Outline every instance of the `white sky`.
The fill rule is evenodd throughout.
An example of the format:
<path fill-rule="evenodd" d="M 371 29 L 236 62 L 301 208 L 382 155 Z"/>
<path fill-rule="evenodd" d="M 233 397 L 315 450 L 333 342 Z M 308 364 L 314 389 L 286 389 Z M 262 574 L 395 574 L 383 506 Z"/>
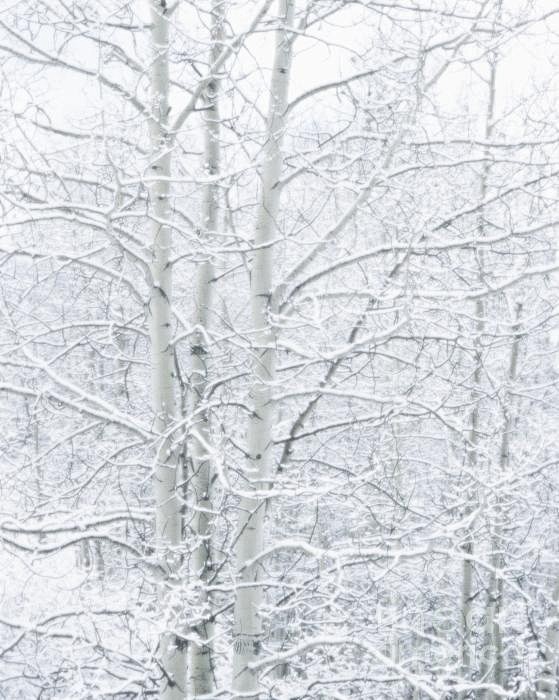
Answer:
<path fill-rule="evenodd" d="M 504 47 L 498 70 L 497 99 L 497 116 L 501 115 L 517 102 L 532 103 L 534 94 L 538 94 L 544 111 L 553 112 L 557 106 L 559 55 L 559 19 L 551 19 L 532 28 L 528 32 L 522 31 Z M 292 97 L 314 86 L 344 77 L 363 67 L 351 61 L 354 50 L 358 55 L 371 40 L 372 34 L 361 22 L 361 10 L 351 9 L 339 13 L 319 30 L 311 32 L 320 36 L 320 40 L 303 38 L 298 40 L 290 93 Z M 99 106 L 100 88 L 94 81 L 67 71 L 43 71 L 43 75 L 34 67 L 35 78 L 28 87 L 23 81 L 15 105 L 20 109 L 31 101 L 40 104 L 47 101 L 56 125 L 65 125 L 78 119 Z M 482 84 L 477 74 L 458 65 L 449 70 L 441 79 L 437 91 L 437 101 L 452 114 L 460 113 L 465 104 L 475 111 L 475 102 L 484 96 Z M 270 65 L 274 41 L 271 32 L 263 32 L 249 40 L 243 59 L 248 72 Z M 231 19 L 236 29 L 246 27 L 258 2 L 244 2 L 233 14 Z M 184 10 L 181 16 L 177 15 L 184 32 L 193 32 L 201 25 L 191 11 Z M 89 43 L 78 58 L 94 68 L 98 60 Z M 536 10 L 543 13 L 553 8 L 555 0 L 536 0 Z M 170 103 L 177 109 L 188 97 L 173 95 Z M 258 103 L 263 110 L 267 100 L 265 92 L 261 91 Z M 412 32 L 420 31 L 411 23 Z M 141 1 L 137 7 L 146 6 Z"/>

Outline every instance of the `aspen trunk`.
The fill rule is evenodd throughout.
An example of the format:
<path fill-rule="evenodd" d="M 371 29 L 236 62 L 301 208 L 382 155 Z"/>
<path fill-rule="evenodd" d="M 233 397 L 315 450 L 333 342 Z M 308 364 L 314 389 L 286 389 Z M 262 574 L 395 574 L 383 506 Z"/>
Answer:
<path fill-rule="evenodd" d="M 190 690 L 193 698 L 213 692 L 215 685 L 215 678 L 212 655 L 212 641 L 214 626 L 211 617 L 211 603 L 206 588 L 212 573 L 211 540 L 211 495 L 212 475 L 210 459 L 207 448 L 210 441 L 209 415 L 203 407 L 208 380 L 207 372 L 209 315 L 212 303 L 212 288 L 214 272 L 213 260 L 209 257 L 198 264 L 195 297 L 194 333 L 191 348 L 191 367 L 192 411 L 197 417 L 192 436 L 191 455 L 192 472 L 190 481 L 193 505 L 192 529 L 196 544 L 191 561 L 191 575 L 200 582 L 200 607 L 205 618 L 196 631 L 198 640 L 191 645 L 190 671 Z M 215 176 L 219 170 L 219 142 L 218 79 L 215 75 L 206 90 L 206 101 L 204 121 L 205 145 L 205 168 L 207 176 Z M 200 236 L 202 241 L 210 239 L 219 226 L 219 186 L 213 181 L 205 186 L 201 217 Z M 210 65 L 215 65 L 220 53 L 223 17 L 223 0 L 214 0 L 212 7 L 211 54 Z"/>
<path fill-rule="evenodd" d="M 544 651 L 545 661 L 543 676 L 537 683 L 538 698 L 545 700 L 553 700 L 556 698 L 557 684 L 557 666 L 559 647 L 559 580 L 557 580 L 553 591 L 552 622 L 548 628 L 545 640 L 545 647 Z"/>
<path fill-rule="evenodd" d="M 172 243 L 171 230 L 167 223 L 170 211 L 169 203 L 171 164 L 168 118 L 169 71 L 168 60 L 169 27 L 164 0 L 151 0 L 151 35 L 154 54 L 151 69 L 152 106 L 149 120 L 151 143 L 150 201 L 151 207 L 151 279 L 152 285 L 149 308 L 151 355 L 152 403 L 155 418 L 154 427 L 158 434 L 166 434 L 176 418 L 175 378 L 172 345 L 172 269 L 169 263 Z M 163 572 L 159 586 L 159 600 L 162 618 L 166 621 L 167 628 L 160 636 L 158 659 L 161 675 L 160 700 L 183 700 L 185 695 L 186 656 L 183 641 L 176 636 L 176 591 L 180 558 L 179 546 L 182 539 L 182 521 L 180 500 L 177 493 L 177 479 L 178 459 L 169 437 L 161 437 L 157 450 L 153 480 L 155 500 L 155 547 L 157 559 Z"/>
<path fill-rule="evenodd" d="M 471 632 L 472 602 L 473 564 L 468 558 L 463 559 L 462 572 L 461 610 L 462 620 L 462 670 L 465 678 L 468 678 L 471 672 L 472 659 L 471 650 Z M 473 539 L 468 531 L 467 538 L 462 547 L 464 554 L 471 557 L 473 551 Z"/>
<path fill-rule="evenodd" d="M 470 679 L 473 670 L 472 647 L 472 637 L 473 591 L 474 564 L 472 558 L 474 551 L 474 542 L 473 523 L 469 523 L 462 546 L 464 556 L 462 567 L 461 613 L 462 619 L 462 670 L 464 679 Z M 478 466 L 479 426 L 479 407 L 476 401 L 471 414 L 469 441 L 469 456 L 467 462 L 471 473 L 475 476 Z M 484 311 L 484 303 L 479 299 L 476 303 L 477 331 L 476 346 L 480 345 L 479 340 L 484 327 L 483 317 Z M 481 351 L 476 347 L 475 358 L 476 364 L 473 379 L 474 393 L 481 381 Z M 468 496 L 471 501 L 477 500 L 477 494 L 471 491 Z M 468 503 L 468 513 L 472 511 L 474 504 Z"/>
<path fill-rule="evenodd" d="M 504 567 L 503 544 L 501 535 L 502 523 L 498 522 L 495 525 L 495 534 L 493 540 L 492 565 L 494 569 L 491 573 L 487 594 L 486 626 L 485 637 L 487 648 L 484 655 L 484 664 L 482 668 L 482 677 L 500 686 L 504 685 L 505 680 L 503 674 L 503 647 L 501 627 L 498 619 L 502 608 L 503 596 L 503 579 L 496 573 Z M 508 391 L 505 397 L 504 421 L 499 461 L 499 467 L 502 474 L 508 464 L 510 453 L 510 434 L 513 426 L 508 406 L 509 400 Z M 509 385 L 516 380 L 520 337 L 517 333 L 512 345 L 509 364 L 508 377 Z M 490 690 L 487 695 L 487 700 L 492 700 L 497 696 Z M 516 312 L 516 318 L 518 322 L 522 308 L 519 303 Z M 496 511 L 498 519 L 501 515 L 501 504 L 497 503 Z M 514 328 L 518 334 L 518 325 Z"/>
<path fill-rule="evenodd" d="M 462 631 L 463 644 L 462 649 L 462 666 L 465 679 L 470 677 L 473 671 L 471 653 L 471 634 L 472 604 L 474 565 L 472 560 L 468 558 L 474 554 L 474 544 L 473 533 L 469 529 L 463 548 L 464 552 L 467 556 L 463 562 L 462 611 L 463 626 Z M 481 338 L 485 327 L 485 305 L 482 299 L 477 299 L 475 307 L 477 321 L 476 350 L 476 364 L 474 372 L 474 390 L 480 386 L 482 371 L 482 359 L 480 345 Z M 496 57 L 490 63 L 489 87 L 485 126 L 485 140 L 489 141 L 493 132 L 493 126 L 495 103 L 496 69 Z M 480 418 L 479 407 L 477 402 L 472 410 L 470 436 L 470 453 L 469 464 L 473 476 L 477 480 L 478 457 L 477 452 L 479 441 L 478 427 Z M 480 186 L 480 201 L 484 201 L 487 193 L 489 170 L 488 159 L 483 167 Z M 479 276 L 482 281 L 484 273 L 484 263 L 483 252 L 479 251 Z M 481 216 L 478 225 L 478 233 L 481 239 L 484 234 L 484 222 Z M 485 155 L 489 159 L 489 153 L 486 149 Z"/>
<path fill-rule="evenodd" d="M 279 0 L 282 25 L 277 32 L 269 108 L 267 141 L 264 150 L 261 199 L 256 224 L 250 288 L 252 325 L 254 330 L 251 400 L 253 412 L 248 425 L 248 456 L 242 489 L 250 493 L 241 498 L 235 550 L 237 585 L 234 610 L 233 689 L 247 697 L 258 697 L 258 677 L 248 665 L 258 657 L 262 641 L 262 624 L 258 613 L 263 591 L 258 584 L 258 565 L 246 566 L 261 552 L 263 545 L 266 498 L 258 494 L 268 487 L 271 469 L 272 449 L 271 431 L 273 418 L 271 387 L 275 375 L 273 346 L 274 336 L 269 319 L 272 284 L 273 246 L 269 245 L 275 234 L 276 219 L 279 208 L 280 189 L 276 185 L 280 178 L 282 166 L 282 146 L 293 38 L 289 30 L 294 12 L 294 0 Z"/>

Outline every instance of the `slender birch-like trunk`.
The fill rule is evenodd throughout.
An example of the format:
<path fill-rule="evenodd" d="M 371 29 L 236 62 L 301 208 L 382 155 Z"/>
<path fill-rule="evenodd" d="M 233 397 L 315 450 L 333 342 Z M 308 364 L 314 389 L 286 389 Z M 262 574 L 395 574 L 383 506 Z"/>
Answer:
<path fill-rule="evenodd" d="M 498 618 L 502 607 L 503 589 L 503 579 L 496 573 L 504 567 L 502 531 L 502 524 L 498 520 L 495 525 L 495 530 L 492 547 L 492 570 L 487 593 L 485 644 L 481 676 L 486 682 L 492 682 L 502 687 L 504 682 L 503 671 L 503 645 L 501 628 Z M 510 399 L 508 391 L 504 397 L 504 421 L 499 461 L 500 472 L 502 473 L 508 465 L 510 449 L 510 434 L 512 427 L 510 412 L 507 407 Z M 516 334 L 511 349 L 508 373 L 508 381 L 510 386 L 516 380 L 520 337 L 518 333 L 518 323 L 515 328 Z M 487 700 L 492 700 L 498 696 L 490 690 L 487 694 Z M 496 509 L 497 518 L 501 517 L 501 509 L 498 498 Z M 518 322 L 522 307 L 519 303 L 516 312 L 516 318 Z"/>
<path fill-rule="evenodd" d="M 469 679 L 473 670 L 472 647 L 472 630 L 471 626 L 472 616 L 474 564 L 472 559 L 474 552 L 474 542 L 473 523 L 469 523 L 462 546 L 464 556 L 462 567 L 461 613 L 462 619 L 462 671 L 465 679 Z M 471 477 L 475 484 L 478 467 L 479 425 L 480 415 L 477 399 L 471 412 L 469 438 L 469 456 L 467 461 Z M 477 300 L 475 307 L 477 331 L 475 343 L 475 368 L 473 378 L 473 393 L 480 386 L 482 370 L 482 359 L 479 344 L 480 338 L 484 328 L 484 320 L 485 306 L 482 300 Z M 468 515 L 473 509 L 473 501 L 478 499 L 473 486 L 468 493 L 469 502 L 467 509 Z"/>
<path fill-rule="evenodd" d="M 193 698 L 211 693 L 215 686 L 215 678 L 212 655 L 212 641 L 214 626 L 211 617 L 211 602 L 206 591 L 212 571 L 211 542 L 211 491 L 212 473 L 208 447 L 210 440 L 209 415 L 203 407 L 208 380 L 207 372 L 209 315 L 211 309 L 214 266 L 209 256 L 197 265 L 197 276 L 195 292 L 194 331 L 191 348 L 191 364 L 192 414 L 197 416 L 192 434 L 190 486 L 193 506 L 192 529 L 196 544 L 191 561 L 191 575 L 200 581 L 200 608 L 206 617 L 196 630 L 198 641 L 191 644 L 190 673 L 190 689 Z M 204 115 L 205 159 L 206 176 L 211 177 L 218 173 L 220 150 L 219 142 L 218 77 L 214 76 L 207 86 L 205 95 L 206 103 Z M 205 187 L 201 214 L 200 237 L 202 242 L 209 240 L 219 227 L 219 186 L 214 182 L 209 182 Z M 210 60 L 210 66 L 216 63 L 222 49 L 223 0 L 213 0 Z"/>
<path fill-rule="evenodd" d="M 538 698 L 545 700 L 553 700 L 557 697 L 556 693 L 557 689 L 557 672 L 559 648 L 559 577 L 556 581 L 552 597 L 553 603 L 551 613 L 552 621 L 548 628 L 546 635 L 544 652 L 545 662 L 543 677 L 538 681 L 537 686 Z"/>
<path fill-rule="evenodd" d="M 167 224 L 170 212 L 169 199 L 170 190 L 171 158 L 168 125 L 169 66 L 168 61 L 169 26 L 164 0 L 151 0 L 151 34 L 153 53 L 150 78 L 151 82 L 152 102 L 149 122 L 151 142 L 150 194 L 151 214 L 151 279 L 152 285 L 149 308 L 151 355 L 152 402 L 155 418 L 155 429 L 158 434 L 167 434 L 176 417 L 175 378 L 172 345 L 172 269 L 170 262 L 172 239 L 171 229 Z M 175 605 L 173 590 L 178 585 L 179 548 L 182 538 L 182 523 L 181 506 L 177 491 L 178 458 L 168 436 L 160 439 L 157 451 L 153 480 L 155 500 L 155 551 L 162 573 L 159 589 L 159 600 L 162 618 L 167 620 L 167 628 L 160 636 L 158 659 L 162 676 L 160 686 L 160 700 L 184 700 L 186 677 L 186 653 L 183 641 L 176 636 Z"/>
<path fill-rule="evenodd" d="M 471 628 L 472 612 L 474 564 L 472 558 L 474 551 L 474 538 L 472 530 L 474 524 L 470 523 L 463 546 L 465 557 L 463 561 L 462 584 L 462 666 L 464 677 L 470 677 L 472 670 L 471 640 L 472 632 Z M 476 321 L 475 358 L 476 362 L 473 379 L 474 393 L 481 383 L 482 361 L 480 342 L 485 326 L 485 302 L 481 299 L 477 299 L 475 306 Z M 469 467 L 473 478 L 477 480 L 480 411 L 477 401 L 471 414 L 470 437 L 469 435 L 470 448 Z M 485 126 L 485 141 L 489 141 L 493 132 L 493 125 L 495 101 L 496 61 L 492 60 L 490 66 L 489 90 Z M 489 173 L 489 154 L 486 148 L 485 154 L 486 159 L 481 176 L 480 191 L 480 201 L 484 201 L 487 194 L 487 185 Z M 484 269 L 483 251 L 479 252 L 479 276 L 483 280 Z M 478 232 L 481 238 L 484 232 L 484 223 L 481 217 L 478 226 Z"/>
<path fill-rule="evenodd" d="M 544 646 L 542 651 L 544 666 L 542 676 L 538 681 L 536 687 L 538 694 L 538 698 L 545 700 L 554 700 L 559 694 L 559 689 L 557 680 L 559 656 L 559 577 L 556 573 L 555 583 L 552 594 L 552 604 L 550 612 L 547 617 L 550 622 L 546 631 Z"/>
<path fill-rule="evenodd" d="M 268 119 L 267 135 L 261 177 L 261 197 L 256 223 L 250 289 L 252 326 L 254 326 L 251 399 L 253 412 L 249 420 L 247 437 L 248 457 L 242 487 L 248 494 L 241 498 L 235 549 L 237 584 L 234 610 L 233 689 L 244 697 L 258 697 L 258 675 L 248 665 L 258 657 L 262 639 L 262 625 L 258 610 L 262 599 L 262 590 L 258 583 L 258 566 L 249 564 L 262 550 L 264 537 L 264 521 L 266 498 L 260 494 L 267 489 L 271 473 L 272 443 L 271 431 L 273 419 L 272 384 L 275 376 L 274 359 L 274 336 L 269 317 L 272 288 L 273 246 L 269 245 L 274 238 L 279 207 L 280 188 L 276 186 L 281 176 L 282 162 L 282 147 L 292 52 L 293 36 L 290 30 L 294 13 L 294 0 L 279 0 L 281 27 L 277 30 Z"/>

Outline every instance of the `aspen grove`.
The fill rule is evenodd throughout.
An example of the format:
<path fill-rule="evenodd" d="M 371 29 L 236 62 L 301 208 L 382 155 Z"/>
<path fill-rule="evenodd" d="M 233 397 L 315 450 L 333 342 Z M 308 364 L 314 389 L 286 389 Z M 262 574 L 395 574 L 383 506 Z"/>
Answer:
<path fill-rule="evenodd" d="M 547 0 L 0 0 L 0 698 L 8 700 L 349 700 L 554 699 L 559 693 L 559 5 Z"/>

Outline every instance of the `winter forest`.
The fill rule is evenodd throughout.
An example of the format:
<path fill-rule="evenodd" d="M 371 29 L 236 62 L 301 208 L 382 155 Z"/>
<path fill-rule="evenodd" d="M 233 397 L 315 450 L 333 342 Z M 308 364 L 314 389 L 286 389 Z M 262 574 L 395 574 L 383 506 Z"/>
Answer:
<path fill-rule="evenodd" d="M 0 699 L 5 700 L 499 700 L 559 699 L 559 9 L 556 0 L 0 0 Z"/>

